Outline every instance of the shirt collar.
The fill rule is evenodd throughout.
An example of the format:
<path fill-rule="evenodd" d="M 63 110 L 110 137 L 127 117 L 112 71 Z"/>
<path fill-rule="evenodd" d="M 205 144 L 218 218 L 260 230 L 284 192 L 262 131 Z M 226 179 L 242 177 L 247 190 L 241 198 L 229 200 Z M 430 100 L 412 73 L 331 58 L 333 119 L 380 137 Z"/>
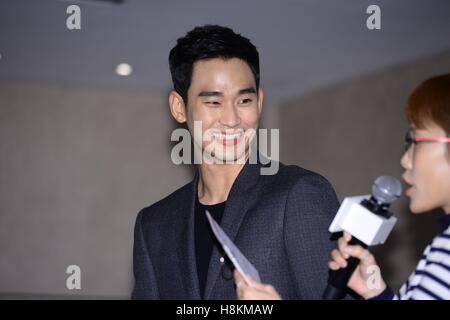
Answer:
<path fill-rule="evenodd" d="M 445 214 L 441 216 L 440 215 L 439 220 L 444 230 L 448 228 L 450 225 L 450 214 Z"/>

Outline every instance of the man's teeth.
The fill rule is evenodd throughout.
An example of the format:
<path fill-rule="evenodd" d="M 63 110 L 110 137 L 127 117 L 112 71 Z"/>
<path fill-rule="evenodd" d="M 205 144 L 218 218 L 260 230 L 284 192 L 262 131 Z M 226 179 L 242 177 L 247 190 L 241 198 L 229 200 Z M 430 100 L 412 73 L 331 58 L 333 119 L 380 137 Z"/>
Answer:
<path fill-rule="evenodd" d="M 241 133 L 226 134 L 220 133 L 215 133 L 214 135 L 217 139 L 224 140 L 238 139 L 243 134 Z"/>

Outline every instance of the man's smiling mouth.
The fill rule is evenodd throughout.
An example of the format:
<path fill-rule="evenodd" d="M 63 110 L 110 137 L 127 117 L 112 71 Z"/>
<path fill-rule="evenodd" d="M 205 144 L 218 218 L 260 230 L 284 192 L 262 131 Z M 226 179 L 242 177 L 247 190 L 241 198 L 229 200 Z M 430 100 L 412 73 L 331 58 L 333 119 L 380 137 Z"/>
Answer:
<path fill-rule="evenodd" d="M 238 141 L 242 138 L 244 134 L 242 130 L 237 132 L 214 132 L 213 135 L 214 139 L 218 141 L 220 143 L 224 145 L 232 145 L 237 144 Z"/>

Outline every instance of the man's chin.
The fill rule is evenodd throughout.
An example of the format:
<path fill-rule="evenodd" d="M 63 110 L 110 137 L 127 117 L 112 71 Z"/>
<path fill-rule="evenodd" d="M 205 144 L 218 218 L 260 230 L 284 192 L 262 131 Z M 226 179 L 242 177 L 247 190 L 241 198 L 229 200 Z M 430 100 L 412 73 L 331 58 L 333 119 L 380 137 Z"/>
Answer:
<path fill-rule="evenodd" d="M 238 155 L 231 153 L 232 154 L 216 153 L 210 154 L 206 157 L 208 157 L 208 163 L 219 164 L 244 164 L 246 161 L 247 157 L 246 157 L 244 152 L 240 153 L 242 154 L 236 154 Z"/>

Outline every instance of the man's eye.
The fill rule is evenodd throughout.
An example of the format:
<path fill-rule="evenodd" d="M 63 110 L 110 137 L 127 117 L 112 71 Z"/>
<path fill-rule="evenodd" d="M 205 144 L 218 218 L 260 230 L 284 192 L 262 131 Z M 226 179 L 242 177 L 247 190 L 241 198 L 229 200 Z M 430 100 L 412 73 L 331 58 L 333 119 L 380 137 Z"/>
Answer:
<path fill-rule="evenodd" d="M 208 101 L 204 102 L 208 105 L 215 106 L 217 106 L 221 104 L 217 101 Z"/>
<path fill-rule="evenodd" d="M 248 98 L 240 100 L 240 104 L 248 104 L 252 102 L 252 99 Z"/>

